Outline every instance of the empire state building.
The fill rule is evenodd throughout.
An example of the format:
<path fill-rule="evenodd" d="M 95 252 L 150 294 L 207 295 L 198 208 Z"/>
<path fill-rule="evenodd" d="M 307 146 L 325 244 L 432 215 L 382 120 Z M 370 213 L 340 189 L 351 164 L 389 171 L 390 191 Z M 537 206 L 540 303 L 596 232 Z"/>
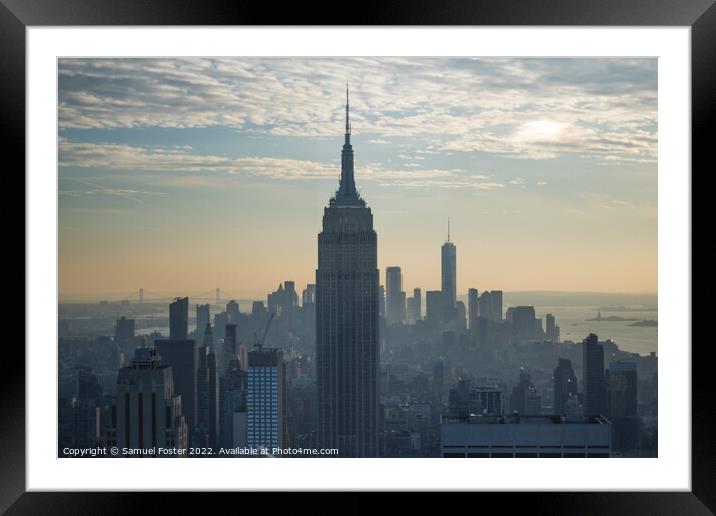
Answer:
<path fill-rule="evenodd" d="M 324 210 L 322 231 L 318 236 L 318 267 L 316 271 L 316 345 L 318 404 L 318 445 L 325 448 L 337 448 L 341 457 L 378 457 L 378 367 L 379 361 L 378 328 L 379 311 L 378 304 L 379 272 L 377 268 L 377 236 L 374 230 L 371 210 L 357 192 L 354 179 L 354 163 L 349 116 L 348 89 L 346 89 L 346 133 L 341 155 L 341 174 L 339 188 Z"/>

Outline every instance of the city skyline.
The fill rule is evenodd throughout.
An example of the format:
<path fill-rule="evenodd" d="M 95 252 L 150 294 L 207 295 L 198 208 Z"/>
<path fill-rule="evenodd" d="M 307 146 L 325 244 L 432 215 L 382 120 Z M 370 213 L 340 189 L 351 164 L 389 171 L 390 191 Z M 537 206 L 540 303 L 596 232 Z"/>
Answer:
<path fill-rule="evenodd" d="M 383 290 L 377 256 L 380 236 L 374 226 L 374 215 L 357 183 L 348 87 L 346 83 L 344 132 L 338 188 L 324 205 L 321 230 L 317 235 L 315 282 L 298 294 L 294 280 L 285 280 L 262 301 L 254 301 L 243 314 L 237 301 L 230 300 L 211 317 L 212 305 L 195 304 L 195 327 L 189 330 L 190 297 L 177 297 L 168 305 L 168 340 L 163 326 L 154 326 L 157 309 L 145 304 L 145 289 L 138 290 L 138 303 L 58 305 L 59 456 L 81 455 L 81 446 L 94 444 L 116 456 L 197 456 L 230 457 L 239 454 L 281 456 L 499 458 L 574 458 L 658 456 L 657 353 L 642 355 L 592 332 L 578 344 L 567 330 L 563 336 L 556 310 L 539 317 L 534 305 L 505 305 L 503 291 L 470 289 L 467 304 L 457 296 L 457 246 L 452 241 L 448 218 L 447 239 L 441 246 L 440 289 L 425 291 L 426 316 L 422 317 L 420 289 L 407 299 L 400 266 L 386 267 Z M 587 322 L 618 321 L 636 327 L 656 328 L 658 320 L 618 316 L 602 317 L 600 308 Z M 604 310 L 637 313 L 647 306 L 604 306 Z M 105 333 L 118 309 L 113 339 Z M 272 348 L 263 347 L 274 320 Z M 581 392 L 571 364 L 574 360 L 581 374 Z M 215 305 L 221 305 L 220 288 L 215 289 Z M 531 263 L 527 248 L 522 262 Z M 138 335 L 137 326 L 152 332 Z"/>
<path fill-rule="evenodd" d="M 319 210 L 337 186 L 341 166 L 336 155 L 339 102 L 334 83 L 351 77 L 353 136 L 361 151 L 355 167 L 361 195 L 370 198 L 379 235 L 378 269 L 400 265 L 406 293 L 417 287 L 425 292 L 441 288 L 439 245 L 446 240 L 448 216 L 460 257 L 457 263 L 457 295 L 463 297 L 469 287 L 510 291 L 545 290 L 644 293 L 656 292 L 656 61 L 648 59 L 491 59 L 483 60 L 411 59 L 313 59 L 129 60 L 60 60 L 59 279 L 61 300 L 98 299 L 144 287 L 147 291 L 201 292 L 218 285 L 238 298 L 261 299 L 285 278 L 301 286 L 313 283 Z M 177 96 L 196 88 L 181 106 Z M 371 68 L 375 77 L 355 72 Z M 543 79 L 549 94 L 534 82 Z M 441 69 L 452 81 L 436 76 Z M 468 95 L 479 84 L 480 94 Z"/>

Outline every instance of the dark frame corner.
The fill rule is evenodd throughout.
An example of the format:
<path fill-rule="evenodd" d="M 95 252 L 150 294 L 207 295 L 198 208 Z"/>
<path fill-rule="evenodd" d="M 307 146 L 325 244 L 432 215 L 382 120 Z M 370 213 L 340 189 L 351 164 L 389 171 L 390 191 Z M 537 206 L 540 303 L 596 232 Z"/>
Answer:
<path fill-rule="evenodd" d="M 455 0 L 442 4 L 421 0 L 413 1 L 388 0 L 353 7 L 350 22 L 360 25 L 553 25 L 690 26 L 692 31 L 692 170 L 700 170 L 702 174 L 716 170 L 714 154 L 708 129 L 716 125 L 716 5 L 713 0 L 603 0 L 554 0 L 548 3 L 536 0 L 488 0 L 478 3 L 467 0 Z M 0 0 L 0 109 L 6 154 L 14 157 L 15 168 L 25 169 L 25 29 L 29 26 L 57 25 L 214 25 L 317 24 L 320 17 L 303 4 L 271 11 L 271 6 L 232 2 L 192 2 L 188 0 L 156 0 L 150 3 L 139 0 L 109 0 L 99 3 L 88 0 Z M 692 493 L 536 493 L 509 495 L 510 508 L 516 502 L 535 512 L 609 514 L 617 513 L 670 514 L 712 514 L 716 512 L 716 451 L 713 437 L 716 433 L 712 412 L 714 388 L 709 377 L 708 342 L 692 348 Z M 119 493 L 25 493 L 25 350 L 7 341 L 0 364 L 3 423 L 0 427 L 0 512 L 13 515 L 32 514 L 130 513 L 136 511 L 167 511 L 185 504 L 187 495 L 130 495 Z M 352 494 L 354 500 L 342 507 L 372 507 L 364 495 Z M 294 509 L 303 505 L 294 494 L 290 499 Z M 505 504 L 505 498 L 485 493 L 498 503 Z M 411 496 L 416 509 L 423 497 Z M 235 494 L 215 495 L 236 500 Z M 334 20 L 324 20 L 328 24 L 337 24 Z"/>

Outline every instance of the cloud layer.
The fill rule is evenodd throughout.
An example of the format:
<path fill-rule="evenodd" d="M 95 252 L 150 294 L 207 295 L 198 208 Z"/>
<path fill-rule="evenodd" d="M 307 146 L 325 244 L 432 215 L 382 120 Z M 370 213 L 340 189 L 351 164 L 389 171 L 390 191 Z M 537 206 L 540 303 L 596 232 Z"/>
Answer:
<path fill-rule="evenodd" d="M 181 128 L 229 127 L 247 133 L 312 138 L 334 136 L 342 127 L 345 80 L 350 80 L 353 129 L 377 142 L 391 142 L 396 138 L 412 138 L 414 151 L 453 152 L 476 151 L 523 159 L 550 159 L 569 154 L 600 162 L 655 163 L 657 152 L 657 68 L 656 59 L 513 59 L 385 58 L 305 59 L 267 58 L 182 59 L 61 59 L 59 66 L 59 130 L 148 127 Z"/>
<path fill-rule="evenodd" d="M 335 163 L 326 163 L 317 161 L 266 157 L 233 157 L 194 154 L 190 147 L 182 146 L 173 148 L 150 146 L 143 147 L 110 143 L 81 143 L 71 142 L 62 139 L 59 146 L 59 167 L 92 168 L 130 172 L 157 172 L 172 175 L 177 173 L 200 174 L 216 173 L 284 180 L 338 179 L 339 173 Z M 360 168 L 360 180 L 372 181 L 384 186 L 396 185 L 415 188 L 473 188 L 486 190 L 504 187 L 502 183 L 490 181 L 490 175 L 467 174 L 458 169 L 417 168 L 403 169 L 388 168 L 380 163 L 367 163 Z M 62 195 L 143 195 L 152 193 L 134 190 L 108 189 L 86 181 L 80 181 L 91 188 L 79 190 L 62 190 Z M 194 184 L 168 178 L 164 183 L 176 186 Z"/>

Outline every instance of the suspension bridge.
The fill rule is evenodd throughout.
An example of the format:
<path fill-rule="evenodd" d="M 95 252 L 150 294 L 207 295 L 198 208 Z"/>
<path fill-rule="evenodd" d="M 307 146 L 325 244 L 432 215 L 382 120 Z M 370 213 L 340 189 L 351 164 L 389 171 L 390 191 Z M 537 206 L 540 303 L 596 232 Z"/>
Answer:
<path fill-rule="evenodd" d="M 205 302 L 212 303 L 216 305 L 222 305 L 231 300 L 242 301 L 253 301 L 253 299 L 241 299 L 236 295 L 220 288 L 216 288 L 205 292 L 180 292 L 156 291 L 140 288 L 135 291 L 113 296 L 115 301 L 126 301 L 139 304 L 149 303 L 172 302 L 178 298 L 188 297 L 191 302 Z"/>

